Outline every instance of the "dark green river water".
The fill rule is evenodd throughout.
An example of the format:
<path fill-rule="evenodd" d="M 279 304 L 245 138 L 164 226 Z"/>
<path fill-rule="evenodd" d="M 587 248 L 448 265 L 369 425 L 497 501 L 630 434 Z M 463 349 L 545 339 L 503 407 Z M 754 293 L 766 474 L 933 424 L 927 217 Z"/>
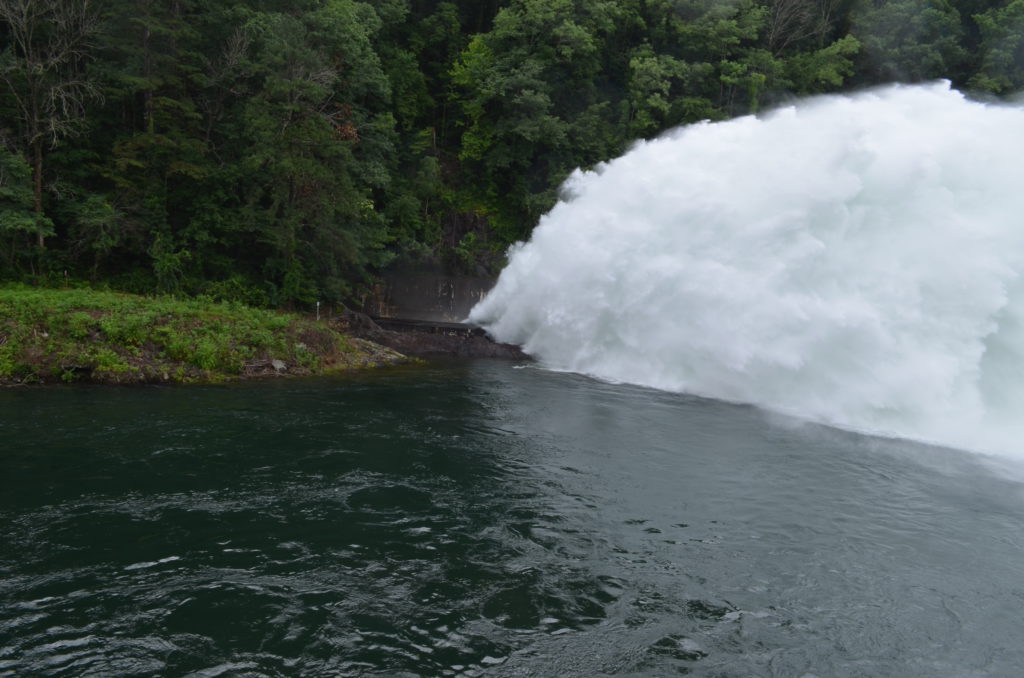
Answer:
<path fill-rule="evenodd" d="M 469 362 L 336 379 L 190 388 L 29 388 L 0 391 L 0 676 L 239 676 L 563 676 L 1016 677 L 1024 675 L 1024 490 L 1022 466 L 962 452 L 869 438 L 776 418 L 753 409 L 494 362 Z"/>

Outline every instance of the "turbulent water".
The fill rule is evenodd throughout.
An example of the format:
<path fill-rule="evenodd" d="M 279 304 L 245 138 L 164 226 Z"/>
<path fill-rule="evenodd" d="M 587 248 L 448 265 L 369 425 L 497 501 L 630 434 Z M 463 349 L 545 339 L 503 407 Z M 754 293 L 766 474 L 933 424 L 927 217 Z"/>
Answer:
<path fill-rule="evenodd" d="M 1012 454 L 1021 452 L 1024 329 L 1022 292 L 1024 111 L 970 103 L 943 85 L 818 100 L 760 117 L 683 129 L 569 182 L 566 197 L 517 251 L 495 290 L 473 313 L 502 339 L 520 342 L 557 371 L 502 362 L 417 366 L 332 379 L 193 388 L 27 388 L 0 390 L 0 678 L 184 676 L 188 678 L 459 677 L 956 678 L 1023 676 L 1024 465 L 1022 461 L 846 432 L 807 420 Z"/>
<path fill-rule="evenodd" d="M 686 127 L 637 146 L 621 158 L 569 178 L 563 200 L 542 220 L 528 243 L 516 247 L 495 289 L 471 314 L 499 339 L 520 344 L 549 366 L 604 378 L 756 405 L 845 428 L 1024 456 L 1024 189 L 1024 108 L 973 103 L 941 83 L 811 100 L 761 116 Z"/>
<path fill-rule="evenodd" d="M 753 408 L 500 362 L 470 363 L 337 379 L 224 387 L 23 389 L 0 391 L 0 675 L 4 678 L 140 678 L 512 677 L 558 678 L 700 676 L 711 678 L 1013 678 L 1024 674 L 1023 483 L 1015 462 L 797 423 Z"/>

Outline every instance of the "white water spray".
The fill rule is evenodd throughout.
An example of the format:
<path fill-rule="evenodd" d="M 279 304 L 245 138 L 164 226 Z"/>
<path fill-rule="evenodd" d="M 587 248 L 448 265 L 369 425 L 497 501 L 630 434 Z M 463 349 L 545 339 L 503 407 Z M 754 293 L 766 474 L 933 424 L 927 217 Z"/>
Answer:
<path fill-rule="evenodd" d="M 471 320 L 485 326 L 499 340 L 520 344 L 548 366 L 610 379 L 746 403 L 847 428 L 974 449 L 1024 455 L 1024 137 L 1024 108 L 973 103 L 943 83 L 922 86 L 896 86 L 857 95 L 815 99 L 762 116 L 686 127 L 637 146 L 621 158 L 569 178 L 563 200 L 540 221 L 529 243 L 516 245 L 495 289 L 471 312 Z"/>

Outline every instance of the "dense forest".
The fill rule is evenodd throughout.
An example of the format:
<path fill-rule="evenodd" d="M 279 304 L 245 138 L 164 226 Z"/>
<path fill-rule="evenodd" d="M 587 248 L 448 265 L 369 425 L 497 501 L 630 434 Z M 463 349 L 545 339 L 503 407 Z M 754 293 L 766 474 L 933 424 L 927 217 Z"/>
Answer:
<path fill-rule="evenodd" d="M 1024 0 L 211 0 L 0 0 L 0 280 L 89 281 L 128 291 L 201 294 L 258 305 L 291 306 L 350 298 L 390 261 L 433 261 L 453 271 L 494 272 L 508 244 L 528 236 L 538 217 L 551 207 L 568 172 L 621 154 L 634 139 L 649 138 L 675 125 L 751 113 L 797 97 L 891 82 L 946 78 L 974 96 L 1008 96 L 1024 85 Z"/>

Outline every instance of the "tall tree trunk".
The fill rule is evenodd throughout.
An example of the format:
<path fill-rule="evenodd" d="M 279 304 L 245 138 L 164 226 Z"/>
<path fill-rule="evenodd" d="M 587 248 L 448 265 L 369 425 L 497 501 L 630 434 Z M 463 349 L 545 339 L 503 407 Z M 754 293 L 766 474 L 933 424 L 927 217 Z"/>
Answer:
<path fill-rule="evenodd" d="M 4 67 L 0 69 L 0 79 L 11 94 L 20 114 L 19 125 L 25 132 L 21 149 L 32 166 L 34 173 L 34 211 L 37 221 L 37 242 L 40 248 L 45 247 L 42 196 L 44 154 L 44 141 L 54 145 L 61 139 L 77 135 L 84 130 L 83 116 L 87 102 L 100 97 L 99 88 L 85 76 L 84 65 L 91 57 L 90 39 L 98 31 L 99 15 L 89 0 L 0 0 L 0 23 L 4 28 Z"/>
<path fill-rule="evenodd" d="M 143 65 L 146 88 L 143 93 L 144 105 L 145 127 L 148 134 L 155 134 L 155 122 L 152 77 L 152 57 L 150 49 L 150 28 L 146 26 L 143 33 L 143 47 L 144 61 Z"/>
<path fill-rule="evenodd" d="M 37 138 L 33 143 L 34 200 L 34 212 L 38 220 L 41 219 L 43 213 L 42 198 L 42 190 L 43 152 L 41 139 Z M 38 233 L 38 245 L 41 249 L 45 247 L 45 240 L 41 229 Z"/>

